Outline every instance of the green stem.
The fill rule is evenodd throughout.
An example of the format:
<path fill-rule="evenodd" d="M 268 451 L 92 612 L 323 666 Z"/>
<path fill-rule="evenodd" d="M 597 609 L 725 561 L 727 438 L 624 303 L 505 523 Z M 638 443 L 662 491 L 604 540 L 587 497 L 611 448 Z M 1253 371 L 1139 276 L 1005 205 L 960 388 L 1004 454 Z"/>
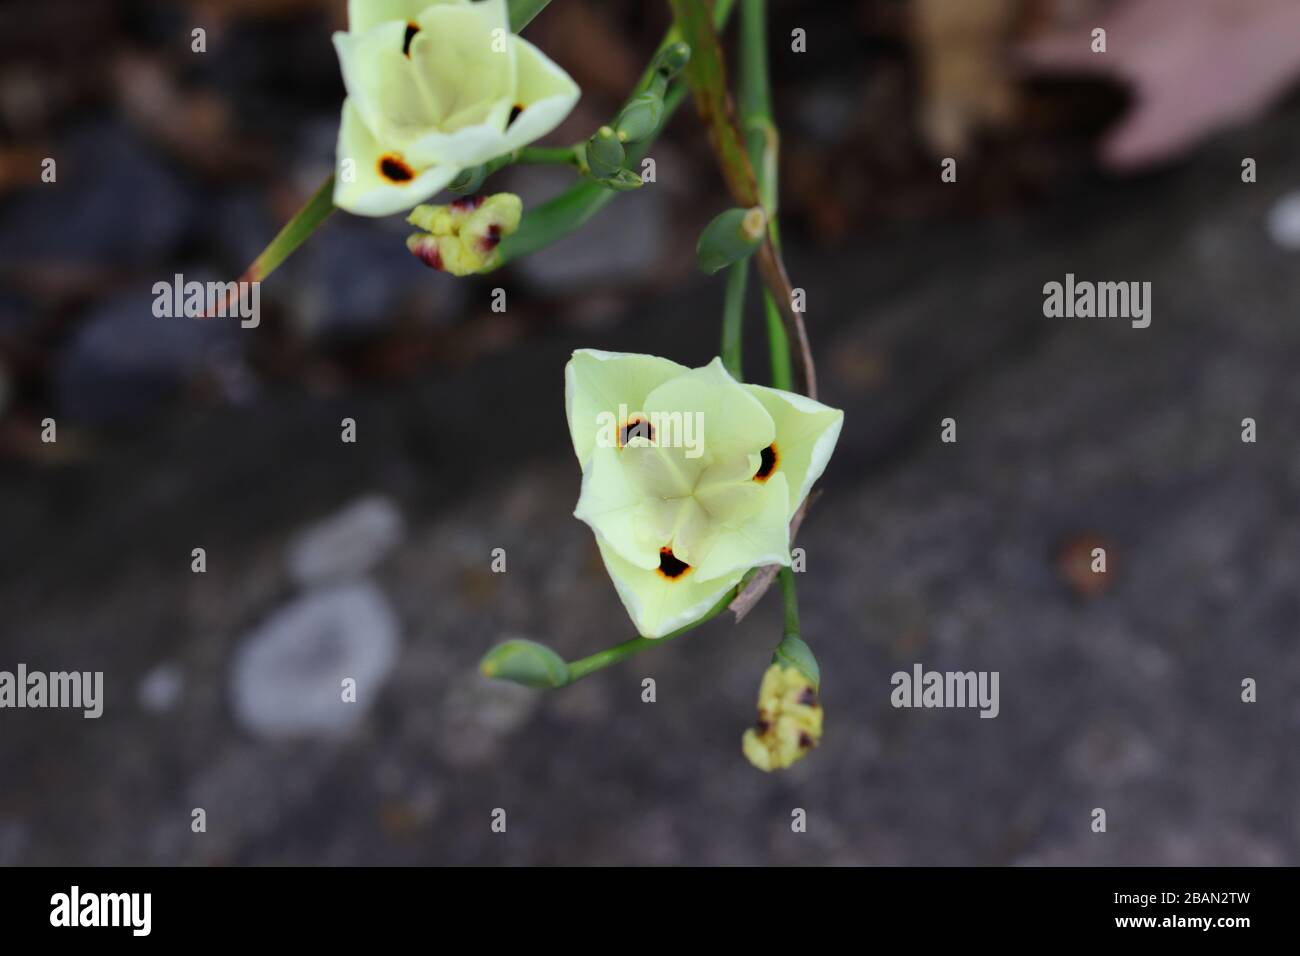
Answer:
<path fill-rule="evenodd" d="M 749 268 L 749 258 L 744 258 L 732 265 L 728 272 L 723 311 L 721 353 L 724 366 L 736 381 L 743 381 L 742 358 L 743 319 Z"/>
<path fill-rule="evenodd" d="M 510 161 L 520 164 L 573 165 L 578 165 L 577 152 L 573 146 L 563 147 L 538 147 L 528 146 L 517 150 Z"/>
<path fill-rule="evenodd" d="M 801 632 L 796 583 L 793 573 L 789 567 L 782 567 L 778 574 L 781 587 L 784 609 L 784 618 L 783 637 L 801 636 Z"/>
<path fill-rule="evenodd" d="M 320 226 L 334 210 L 332 199 L 334 178 L 331 174 L 321 185 L 309 200 L 281 230 L 266 248 L 247 269 L 243 278 L 248 281 L 263 281 Z"/>
<path fill-rule="evenodd" d="M 614 665 L 652 647 L 661 645 L 665 642 L 693 630 L 719 614 L 725 609 L 739 590 L 734 588 L 729 590 L 717 604 L 698 620 L 661 638 L 636 637 L 583 658 L 568 663 L 568 679 L 565 686 L 604 668 Z"/>
<path fill-rule="evenodd" d="M 618 195 L 615 191 L 594 183 L 585 181 L 576 184 L 550 200 L 526 211 L 517 231 L 501 243 L 491 269 L 497 269 L 509 262 L 540 250 L 579 229 Z M 628 165 L 632 166 L 643 158 L 680 105 L 686 93 L 686 84 L 675 80 L 664 97 L 664 114 L 658 130 L 627 153 Z M 653 66 L 662 50 L 681 39 L 675 25 L 665 35 L 629 99 L 647 87 L 653 75 Z M 736 0 L 717 0 L 713 8 L 713 23 L 718 30 L 725 26 Z"/>
<path fill-rule="evenodd" d="M 788 338 L 780 311 L 768 290 L 764 289 L 764 303 L 771 369 L 772 387 L 790 392 L 793 388 L 792 362 L 789 347 Z"/>
<path fill-rule="evenodd" d="M 508 15 L 510 28 L 513 33 L 518 33 L 549 4 L 550 0 L 507 0 Z"/>
<path fill-rule="evenodd" d="M 777 218 L 777 160 L 779 141 L 771 110 L 765 0 L 741 0 L 740 17 L 740 105 L 741 123 L 757 178 L 760 197 L 768 216 L 771 241 L 779 249 L 779 234 Z M 788 338 L 781 313 L 769 290 L 764 288 L 764 303 L 773 387 L 789 391 L 793 386 L 792 363 Z"/>

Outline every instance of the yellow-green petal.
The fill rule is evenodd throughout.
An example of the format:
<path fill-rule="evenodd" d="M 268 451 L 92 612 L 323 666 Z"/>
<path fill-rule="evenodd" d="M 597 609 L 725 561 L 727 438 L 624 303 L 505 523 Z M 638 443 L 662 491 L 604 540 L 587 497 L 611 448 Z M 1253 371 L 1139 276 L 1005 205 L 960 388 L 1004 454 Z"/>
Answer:
<path fill-rule="evenodd" d="M 660 638 L 696 622 L 714 607 L 726 592 L 738 584 L 744 572 L 738 572 L 731 576 L 704 581 L 689 573 L 677 580 L 666 580 L 659 572 L 642 569 L 621 558 L 598 538 L 597 542 L 608 573 L 638 633 L 645 638 Z"/>
<path fill-rule="evenodd" d="M 598 440 L 608 441 L 621 423 L 618 419 L 622 408 L 630 413 L 641 412 L 649 393 L 668 380 L 689 371 L 685 366 L 660 357 L 586 349 L 574 351 L 565 369 L 565 389 L 566 413 L 575 454 L 584 469 Z"/>
<path fill-rule="evenodd" d="M 396 20 L 406 23 L 417 22 L 421 13 L 431 6 L 441 3 L 463 4 L 469 0 L 348 0 L 348 24 L 350 32 L 361 32 L 387 21 Z"/>
<path fill-rule="evenodd" d="M 710 455 L 719 458 L 755 453 L 771 444 L 775 435 L 773 420 L 761 403 L 730 376 L 719 358 L 715 358 L 710 364 L 677 377 L 656 388 L 645 400 L 645 410 L 650 413 L 694 415 L 702 425 L 705 444 Z"/>
<path fill-rule="evenodd" d="M 456 173 L 455 169 L 444 167 L 412 168 L 413 177 L 406 182 L 394 182 L 385 178 L 381 171 L 383 157 L 399 154 L 381 149 L 361 117 L 351 98 L 344 101 L 336 156 L 337 164 L 333 199 L 335 206 L 358 215 L 383 216 L 404 211 L 430 198 L 448 184 Z"/>
<path fill-rule="evenodd" d="M 823 472 L 836 446 L 843 422 L 843 412 L 798 394 L 752 384 L 744 386 L 765 408 L 775 424 L 775 442 L 779 459 L 776 473 L 785 473 L 789 488 L 789 515 L 792 516 Z"/>
<path fill-rule="evenodd" d="M 579 88 L 569 75 L 528 41 L 516 36 L 514 41 L 517 65 L 517 84 L 512 106 L 521 110 L 505 131 L 506 150 L 513 150 L 536 140 L 555 129 L 568 115 L 581 97 Z"/>

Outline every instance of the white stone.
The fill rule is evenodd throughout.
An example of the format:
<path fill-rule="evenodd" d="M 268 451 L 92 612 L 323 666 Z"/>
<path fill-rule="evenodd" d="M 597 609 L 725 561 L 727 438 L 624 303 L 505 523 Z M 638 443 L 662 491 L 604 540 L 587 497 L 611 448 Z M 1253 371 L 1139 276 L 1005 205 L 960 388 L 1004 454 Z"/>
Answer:
<path fill-rule="evenodd" d="M 290 545 L 287 557 L 288 573 L 299 586 L 306 587 L 364 575 L 401 542 L 404 536 L 404 522 L 396 505 L 387 497 L 370 495 L 356 501 L 325 519 L 303 530 Z"/>
<path fill-rule="evenodd" d="M 137 689 L 137 696 L 140 706 L 151 713 L 164 713 L 173 709 L 182 697 L 184 688 L 184 677 L 179 667 L 172 663 L 162 663 L 150 670 L 141 680 Z"/>
<path fill-rule="evenodd" d="M 308 736 L 341 737 L 352 731 L 374 703 L 398 656 L 399 622 L 386 596 L 371 582 L 365 581 L 313 591 L 276 612 L 242 640 L 233 664 L 231 693 L 235 716 L 242 727 L 255 736 L 271 739 Z M 356 681 L 356 702 L 344 701 L 343 682 L 347 677 Z"/>
<path fill-rule="evenodd" d="M 1284 250 L 1300 250 L 1300 192 L 1293 192 L 1283 196 L 1274 203 L 1268 213 L 1268 232 L 1273 241 Z"/>

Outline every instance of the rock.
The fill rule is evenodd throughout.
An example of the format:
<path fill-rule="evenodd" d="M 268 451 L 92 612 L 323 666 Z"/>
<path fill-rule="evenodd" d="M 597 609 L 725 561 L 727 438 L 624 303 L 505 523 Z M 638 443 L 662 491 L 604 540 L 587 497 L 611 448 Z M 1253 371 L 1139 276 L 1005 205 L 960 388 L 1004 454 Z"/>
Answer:
<path fill-rule="evenodd" d="M 304 588 L 365 574 L 402 541 L 405 531 L 402 515 L 390 498 L 371 494 L 356 501 L 325 519 L 304 529 L 290 545 L 287 557 L 288 572 L 295 583 Z"/>
<path fill-rule="evenodd" d="M 238 318 L 157 318 L 153 313 L 154 295 L 149 291 L 121 295 L 100 305 L 86 317 L 54 364 L 55 394 L 59 412 L 75 419 L 100 422 L 129 418 L 162 401 L 222 355 L 227 360 L 237 341 L 236 333 L 254 331 L 241 329 Z M 185 281 L 208 281 L 212 276 L 185 275 Z"/>
<path fill-rule="evenodd" d="M 196 215 L 195 201 L 183 181 L 125 126 L 97 122 L 78 127 L 54 148 L 50 158 L 56 159 L 56 181 L 31 186 L 0 207 L 0 260 L 9 265 L 76 262 L 93 267 L 112 265 L 151 265 L 164 260 L 192 226 Z"/>
<path fill-rule="evenodd" d="M 1270 238 L 1280 247 L 1289 251 L 1300 249 L 1300 192 L 1292 192 L 1280 197 L 1268 212 L 1267 227 Z"/>
<path fill-rule="evenodd" d="M 269 739 L 315 736 L 333 738 L 345 736 L 359 725 L 395 664 L 399 642 L 399 622 L 385 595 L 372 583 L 365 582 L 312 592 L 276 612 L 242 640 L 233 662 L 231 693 L 235 716 L 241 727 L 254 736 Z M 350 700 L 344 680 L 355 680 L 355 700 Z"/>
<path fill-rule="evenodd" d="M 157 714 L 165 713 L 173 709 L 182 697 L 184 689 L 184 676 L 181 670 L 176 664 L 168 662 L 157 665 L 142 678 L 137 688 L 137 698 L 140 705 L 144 710 Z"/>

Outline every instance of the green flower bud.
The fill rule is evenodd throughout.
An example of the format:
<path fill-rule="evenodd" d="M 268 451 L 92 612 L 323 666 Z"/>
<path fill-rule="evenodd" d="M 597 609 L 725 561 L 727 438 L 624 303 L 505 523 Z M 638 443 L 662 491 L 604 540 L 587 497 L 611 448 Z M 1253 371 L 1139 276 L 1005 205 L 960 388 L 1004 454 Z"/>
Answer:
<path fill-rule="evenodd" d="M 616 176 L 623 167 L 626 157 L 623 145 L 614 130 L 608 126 L 602 126 L 587 142 L 585 151 L 587 165 L 593 177 L 600 179 Z"/>
<path fill-rule="evenodd" d="M 611 176 L 598 178 L 597 182 L 606 187 L 618 191 L 630 191 L 638 188 L 643 185 L 641 178 L 634 171 L 625 168 L 617 170 L 615 174 Z"/>
<path fill-rule="evenodd" d="M 486 178 L 486 166 L 482 164 L 464 169 L 448 184 L 449 191 L 459 194 L 471 194 L 478 191 Z"/>
<path fill-rule="evenodd" d="M 809 645 L 796 635 L 787 635 L 777 647 L 773 655 L 772 663 L 787 667 L 793 667 L 809 681 L 816 691 L 820 687 L 820 672 L 818 663 Z"/>
<path fill-rule="evenodd" d="M 631 99 L 621 112 L 615 121 L 614 126 L 621 141 L 636 143 L 648 137 L 659 127 L 664 111 L 664 103 L 661 95 L 650 92 L 643 92 Z"/>
<path fill-rule="evenodd" d="M 707 274 L 713 274 L 751 254 L 763 240 L 767 226 L 766 215 L 761 207 L 756 206 L 748 210 L 735 208 L 723 212 L 708 224 L 702 232 L 697 245 L 697 261 L 701 270 Z"/>
<path fill-rule="evenodd" d="M 568 667 L 565 661 L 551 649 L 539 643 L 521 639 L 515 639 L 504 642 L 493 649 L 481 660 L 480 669 L 482 674 L 490 678 L 509 681 L 529 687 L 543 689 L 563 686 L 568 680 Z"/>
<path fill-rule="evenodd" d="M 671 78 L 681 71 L 689 61 L 691 53 L 689 45 L 681 41 L 677 41 L 669 46 L 658 55 L 655 64 L 655 72 L 667 78 Z"/>

